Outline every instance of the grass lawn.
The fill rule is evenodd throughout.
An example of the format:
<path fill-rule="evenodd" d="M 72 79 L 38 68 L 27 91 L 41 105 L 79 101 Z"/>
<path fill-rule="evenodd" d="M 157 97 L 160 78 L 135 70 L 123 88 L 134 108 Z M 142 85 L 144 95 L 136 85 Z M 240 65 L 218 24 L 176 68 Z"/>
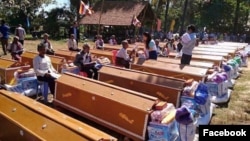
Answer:
<path fill-rule="evenodd" d="M 229 103 L 220 106 L 214 110 L 214 114 L 212 118 L 211 124 L 250 124 L 250 73 L 250 69 L 246 68 L 244 68 L 243 72 L 239 79 L 237 80 L 232 93 Z M 25 43 L 25 50 L 30 51 L 36 51 L 37 46 L 40 42 L 40 40 L 26 40 Z M 63 40 L 59 41 L 50 41 L 53 46 L 54 50 L 61 49 L 67 49 L 67 45 L 66 40 Z M 10 58 L 10 57 L 9 53 L 7 56 L 1 56 L 4 58 Z M 79 42 L 79 47 L 83 46 L 83 42 Z M 1 48 L 0 51 L 0 55 L 4 54 L 3 53 Z M 93 42 L 88 42 L 90 43 L 92 47 L 93 46 Z"/>

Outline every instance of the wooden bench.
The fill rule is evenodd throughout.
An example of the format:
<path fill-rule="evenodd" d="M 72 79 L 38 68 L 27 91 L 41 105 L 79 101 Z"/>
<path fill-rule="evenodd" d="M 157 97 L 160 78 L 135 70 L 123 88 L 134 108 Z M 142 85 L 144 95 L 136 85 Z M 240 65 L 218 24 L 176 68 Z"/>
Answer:
<path fill-rule="evenodd" d="M 133 91 L 112 85 L 102 82 L 87 78 L 81 77 L 67 73 L 66 73 L 56 80 L 56 91 L 55 95 L 54 104 L 61 107 L 69 110 L 117 132 L 121 134 L 129 137 L 135 140 L 145 140 L 146 136 L 146 131 L 149 120 L 150 113 L 152 112 L 152 109 L 158 100 L 158 98 L 149 96 L 144 94 Z"/>
<path fill-rule="evenodd" d="M 214 62 L 210 62 L 206 61 L 208 62 L 201 61 L 197 61 L 191 60 L 190 65 L 191 66 L 195 67 L 206 68 L 210 69 L 214 67 Z M 172 64 L 180 64 L 180 59 L 176 59 L 163 57 L 158 57 L 157 60 L 158 61 L 164 62 Z"/>
<path fill-rule="evenodd" d="M 30 67 L 29 65 L 25 65 L 19 62 L 12 60 L 0 58 L 0 84 L 10 84 L 14 82 L 14 72 L 23 67 Z"/>
<path fill-rule="evenodd" d="M 179 104 L 179 100 L 181 93 L 182 89 L 183 91 L 185 81 L 180 79 L 175 79 L 155 74 L 144 72 L 133 70 L 120 68 L 112 66 L 103 66 L 101 70 L 99 70 L 99 81 L 100 81 L 118 86 L 124 88 L 139 92 L 156 97 L 160 99 L 169 103 L 173 103 L 177 108 Z"/>
<path fill-rule="evenodd" d="M 194 61 L 208 62 L 212 62 L 215 64 L 213 65 L 220 66 L 223 60 L 223 57 L 222 56 L 218 56 L 204 55 L 200 55 L 194 54 L 193 56 L 192 54 L 192 58 L 191 62 Z M 178 53 L 174 53 L 172 51 L 169 55 L 170 58 L 175 58 L 177 54 Z"/>
<path fill-rule="evenodd" d="M 39 141 L 43 141 L 47 140 L 56 141 L 94 141 L 111 140 L 109 139 L 117 140 L 117 139 L 101 131 L 86 124 L 76 120 L 51 108 L 20 94 L 9 92 L 4 90 L 0 90 L 0 136 L 1 140 L 12 141 L 32 141 L 30 140 Z"/>
<path fill-rule="evenodd" d="M 70 60 L 74 61 L 75 57 L 77 53 L 78 52 L 71 51 L 60 49 L 56 51 L 55 52 L 55 56 L 57 56 L 65 58 L 67 61 Z"/>
<path fill-rule="evenodd" d="M 171 64 L 169 63 L 152 60 L 148 60 L 141 64 L 142 65 L 136 64 L 131 64 L 131 69 L 148 72 L 170 77 L 182 79 L 186 80 L 191 78 L 197 81 L 204 81 L 206 77 L 208 70 L 209 69 L 204 68 L 190 67 L 192 66 L 185 65 Z"/>
<path fill-rule="evenodd" d="M 29 64 L 32 68 L 33 66 L 33 59 L 39 54 L 35 52 L 31 52 L 27 51 L 23 53 L 22 56 L 22 63 L 27 64 Z M 50 57 L 51 61 L 52 64 L 55 69 L 59 72 L 61 72 L 62 65 L 65 60 L 66 59 L 62 57 L 47 55 Z"/>

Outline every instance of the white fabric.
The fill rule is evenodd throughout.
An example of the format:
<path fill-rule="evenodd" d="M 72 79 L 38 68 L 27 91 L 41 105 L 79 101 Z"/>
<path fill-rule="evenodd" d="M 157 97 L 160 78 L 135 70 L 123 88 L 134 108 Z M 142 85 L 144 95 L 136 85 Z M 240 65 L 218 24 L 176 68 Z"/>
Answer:
<path fill-rule="evenodd" d="M 56 71 L 52 65 L 51 63 L 51 59 L 47 56 L 45 54 L 44 58 L 43 58 L 38 55 L 38 56 L 35 57 L 33 61 L 34 70 L 37 76 L 43 76 L 47 73 L 49 72 L 52 73 L 56 73 Z"/>
<path fill-rule="evenodd" d="M 75 39 L 71 40 L 73 39 L 69 39 L 67 43 L 68 44 L 68 48 L 78 49 L 77 43 Z"/>
<path fill-rule="evenodd" d="M 184 33 L 186 34 L 183 34 L 182 38 L 181 36 L 182 42 L 187 43 L 192 40 L 191 39 L 191 38 L 189 34 L 188 33 Z"/>
<path fill-rule="evenodd" d="M 179 128 L 180 140 L 183 141 L 193 141 L 195 137 L 196 129 L 196 123 L 192 123 L 188 125 L 180 124 L 179 123 Z"/>
<path fill-rule="evenodd" d="M 130 59 L 126 49 L 122 48 L 117 52 L 116 57 L 123 58 L 125 60 L 129 60 Z"/>

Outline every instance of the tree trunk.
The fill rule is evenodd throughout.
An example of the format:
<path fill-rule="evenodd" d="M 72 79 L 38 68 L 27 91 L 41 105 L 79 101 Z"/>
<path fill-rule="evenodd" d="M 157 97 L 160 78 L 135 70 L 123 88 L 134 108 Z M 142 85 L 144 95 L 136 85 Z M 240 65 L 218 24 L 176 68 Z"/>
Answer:
<path fill-rule="evenodd" d="M 183 12 L 181 23 L 181 27 L 179 33 L 180 31 L 180 35 L 182 35 L 184 30 L 183 31 L 184 27 L 184 26 L 186 15 L 188 3 L 188 0 L 185 0 Z"/>
<path fill-rule="evenodd" d="M 167 0 L 166 5 L 165 17 L 164 30 L 166 33 L 167 31 L 167 26 L 168 14 L 169 8 L 170 0 Z"/>
<path fill-rule="evenodd" d="M 237 0 L 236 8 L 235 13 L 234 22 L 233 33 L 236 34 L 238 33 L 238 25 L 239 13 L 241 0 Z"/>

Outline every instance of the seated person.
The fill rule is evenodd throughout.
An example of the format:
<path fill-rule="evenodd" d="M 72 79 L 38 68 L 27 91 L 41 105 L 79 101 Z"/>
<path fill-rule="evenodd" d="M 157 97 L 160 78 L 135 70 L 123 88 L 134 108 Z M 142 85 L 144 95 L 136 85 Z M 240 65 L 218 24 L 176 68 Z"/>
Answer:
<path fill-rule="evenodd" d="M 13 39 L 13 42 L 9 45 L 8 49 L 11 54 L 12 58 L 13 59 L 19 61 L 21 61 L 21 55 L 23 52 L 23 47 L 21 43 L 19 41 L 19 37 L 15 36 Z"/>
<path fill-rule="evenodd" d="M 77 40 L 76 42 L 74 34 L 71 34 L 70 37 L 70 39 L 68 39 L 68 43 L 67 41 L 69 51 L 76 51 L 78 52 L 82 49 L 79 49 L 77 45 Z"/>
<path fill-rule="evenodd" d="M 56 70 L 54 68 L 51 63 L 51 59 L 46 55 L 46 45 L 44 44 L 39 44 L 37 49 L 39 53 L 33 60 L 34 71 L 35 71 L 37 78 L 39 81 L 43 81 L 48 83 L 50 90 L 51 94 L 53 94 L 54 96 L 55 88 L 55 80 L 60 76 Z"/>
<path fill-rule="evenodd" d="M 98 35 L 97 38 L 97 40 L 95 42 L 95 47 L 98 49 L 103 49 L 104 47 L 104 42 L 102 38 L 102 35 Z"/>
<path fill-rule="evenodd" d="M 54 52 L 52 45 L 49 40 L 48 38 L 49 36 L 46 32 L 43 36 L 43 40 L 40 42 L 45 45 L 46 49 L 46 54 L 50 55 L 54 55 L 55 50 Z"/>
<path fill-rule="evenodd" d="M 78 52 L 78 54 L 76 56 L 74 61 L 74 65 L 78 66 L 80 69 L 80 71 L 86 72 L 88 76 L 88 78 L 93 78 L 97 80 L 98 76 L 98 71 L 97 73 L 98 69 L 95 66 L 96 64 L 92 59 L 91 55 L 89 51 L 90 50 L 90 46 L 88 44 L 84 44 L 83 47 L 82 51 Z"/>
<path fill-rule="evenodd" d="M 156 39 L 155 42 L 157 50 L 157 53 L 158 55 L 162 53 L 162 49 L 159 44 L 160 42 L 160 40 L 158 39 Z"/>
<path fill-rule="evenodd" d="M 109 44 L 112 45 L 117 45 L 117 42 L 115 38 L 115 35 L 112 35 L 109 41 Z"/>
<path fill-rule="evenodd" d="M 122 42 L 122 48 L 117 52 L 116 57 L 116 65 L 122 66 L 126 68 L 129 68 L 130 62 L 131 62 L 133 57 L 134 57 L 135 51 L 133 51 L 129 54 L 127 53 L 127 49 L 129 46 L 128 42 L 129 41 L 125 40 L 123 41 Z"/>

